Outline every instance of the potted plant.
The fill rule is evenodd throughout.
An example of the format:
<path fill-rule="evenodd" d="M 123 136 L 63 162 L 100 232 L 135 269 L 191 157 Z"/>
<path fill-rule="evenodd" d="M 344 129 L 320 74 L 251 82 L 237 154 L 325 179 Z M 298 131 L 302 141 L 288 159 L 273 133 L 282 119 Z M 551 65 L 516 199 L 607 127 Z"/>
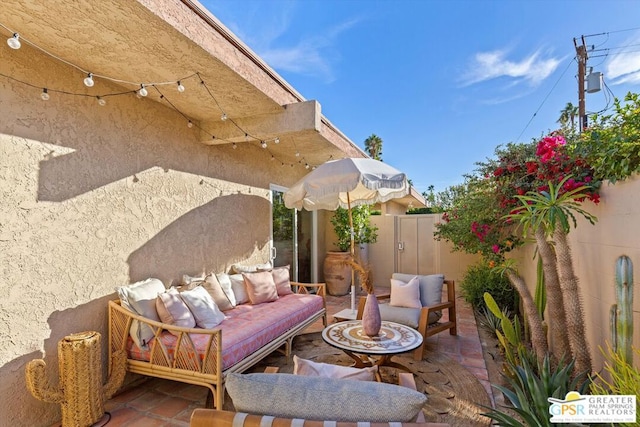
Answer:
<path fill-rule="evenodd" d="M 339 208 L 335 211 L 331 221 L 337 240 L 336 245 L 339 251 L 329 251 L 325 259 L 324 268 L 324 274 L 328 292 L 332 295 L 338 296 L 347 294 L 351 285 L 351 268 L 347 262 L 350 256 L 350 244 L 351 240 L 349 218 L 347 209 Z M 371 225 L 369 207 L 365 205 L 352 208 L 352 217 L 354 232 L 354 243 L 357 245 L 373 243 L 377 240 L 377 227 Z"/>

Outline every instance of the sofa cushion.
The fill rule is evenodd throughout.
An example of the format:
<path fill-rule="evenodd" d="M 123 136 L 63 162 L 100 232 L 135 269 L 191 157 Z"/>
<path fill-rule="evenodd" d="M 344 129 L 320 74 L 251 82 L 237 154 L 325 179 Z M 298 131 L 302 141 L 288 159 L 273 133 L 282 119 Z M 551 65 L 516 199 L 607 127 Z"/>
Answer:
<path fill-rule="evenodd" d="M 238 303 L 235 294 L 233 290 L 232 283 L 229 275 L 225 273 L 216 273 L 215 276 L 222 289 L 231 303 L 235 307 Z"/>
<path fill-rule="evenodd" d="M 222 311 L 227 311 L 235 307 L 235 304 L 231 302 L 227 294 L 222 287 L 216 276 L 217 275 L 211 274 L 207 275 L 202 283 L 203 288 L 209 293 L 218 307 Z"/>
<path fill-rule="evenodd" d="M 121 301 L 122 306 L 134 313 L 155 321 L 160 321 L 156 308 L 156 299 L 159 294 L 165 292 L 165 285 L 158 279 L 151 278 L 128 285 L 119 287 L 116 290 Z M 130 335 L 138 347 L 146 347 L 148 343 L 154 336 L 154 332 L 149 326 L 133 320 L 130 330 Z"/>
<path fill-rule="evenodd" d="M 231 270 L 233 273 L 238 274 L 247 273 L 251 273 L 259 271 L 269 270 L 272 268 L 272 264 L 269 262 L 261 264 L 245 265 L 236 264 L 232 265 Z"/>
<path fill-rule="evenodd" d="M 196 326 L 195 318 L 181 297 L 177 289 L 173 288 L 169 288 L 166 292 L 158 294 L 156 301 L 156 307 L 160 320 L 164 323 L 181 327 L 192 328 Z"/>
<path fill-rule="evenodd" d="M 199 328 L 210 329 L 221 323 L 226 317 L 216 305 L 209 293 L 201 286 L 198 286 L 193 289 L 181 292 L 180 295 L 195 318 L 196 324 Z"/>
<path fill-rule="evenodd" d="M 293 356 L 294 366 L 293 374 L 297 375 L 347 379 L 366 381 L 374 381 L 378 366 L 362 368 L 357 368 L 317 362 L 300 358 L 295 355 Z"/>
<path fill-rule="evenodd" d="M 290 265 L 285 266 L 275 267 L 271 271 L 276 287 L 278 296 L 282 296 L 294 293 L 291 287 L 290 276 Z"/>
<path fill-rule="evenodd" d="M 239 305 L 247 303 L 250 301 L 246 290 L 246 286 L 242 274 L 233 274 L 228 276 L 229 277 L 233 292 L 235 296 L 236 301 L 236 305 Z"/>
<path fill-rule="evenodd" d="M 226 387 L 235 407 L 236 411 L 286 418 L 296 418 L 321 421 L 326 420 L 354 422 L 362 421 L 377 422 L 408 422 L 415 419 L 427 399 L 425 395 L 409 388 L 384 383 L 364 381 L 348 381 L 341 379 L 317 377 L 309 377 L 290 374 L 265 374 L 259 373 L 247 374 L 229 373 L 226 380 Z"/>
<path fill-rule="evenodd" d="M 278 299 L 277 289 L 271 271 L 261 271 L 263 272 L 247 273 L 243 273 L 242 275 L 244 279 L 245 287 L 251 304 L 254 305 L 268 302 L 272 302 Z"/>
<path fill-rule="evenodd" d="M 390 293 L 390 306 L 412 308 L 416 308 L 420 309 L 422 306 L 420 298 L 420 293 L 419 280 L 417 276 L 415 276 L 408 282 L 395 279 L 390 279 L 391 286 Z"/>

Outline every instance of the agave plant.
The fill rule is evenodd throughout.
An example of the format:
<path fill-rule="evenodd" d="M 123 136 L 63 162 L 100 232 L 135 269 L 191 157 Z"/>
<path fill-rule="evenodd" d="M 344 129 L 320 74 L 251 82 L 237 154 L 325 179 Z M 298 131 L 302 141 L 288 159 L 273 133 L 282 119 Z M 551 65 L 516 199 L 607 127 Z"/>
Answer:
<path fill-rule="evenodd" d="M 527 350 L 520 348 L 519 353 L 519 364 L 515 365 L 509 361 L 509 368 L 516 374 L 513 378 L 506 376 L 510 388 L 497 385 L 492 386 L 501 391 L 509 401 L 513 407 L 506 410 L 492 409 L 484 415 L 496 421 L 498 425 L 518 427 L 526 426 L 555 427 L 572 425 L 568 424 L 550 423 L 549 405 L 548 398 L 564 399 L 568 391 L 577 391 L 581 394 L 585 394 L 588 384 L 585 373 L 574 376 L 574 359 L 566 362 L 564 358 L 559 361 L 557 367 L 553 368 L 549 354 L 544 357 L 543 361 L 535 366 L 530 360 L 535 358 L 532 354 L 527 355 Z"/>

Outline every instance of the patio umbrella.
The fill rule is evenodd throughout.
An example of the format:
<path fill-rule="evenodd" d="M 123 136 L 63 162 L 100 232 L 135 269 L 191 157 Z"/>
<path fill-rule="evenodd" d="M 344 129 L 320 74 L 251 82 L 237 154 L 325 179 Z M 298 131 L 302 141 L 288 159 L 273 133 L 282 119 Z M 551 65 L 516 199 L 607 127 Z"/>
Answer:
<path fill-rule="evenodd" d="M 410 191 L 406 175 L 385 163 L 369 158 L 346 158 L 338 160 L 329 161 L 319 166 L 300 180 L 284 193 L 284 202 L 286 207 L 291 208 L 311 210 L 317 210 L 321 209 L 332 210 L 342 207 L 348 209 L 349 223 L 351 232 L 350 245 L 350 252 L 352 259 L 355 254 L 354 234 L 351 208 L 359 205 L 381 203 L 407 195 Z M 351 309 L 355 311 L 355 285 L 352 278 L 351 291 Z"/>

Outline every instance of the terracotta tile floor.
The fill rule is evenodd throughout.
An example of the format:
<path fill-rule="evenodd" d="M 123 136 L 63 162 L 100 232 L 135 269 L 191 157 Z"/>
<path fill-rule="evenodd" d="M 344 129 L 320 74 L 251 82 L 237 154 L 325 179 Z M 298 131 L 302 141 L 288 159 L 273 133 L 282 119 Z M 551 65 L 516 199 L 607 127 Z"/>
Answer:
<path fill-rule="evenodd" d="M 188 426 L 191 413 L 196 407 L 204 407 L 208 389 L 167 380 L 149 379 L 141 382 L 116 396 L 106 403 L 105 409 L 112 416 L 107 426 Z M 458 336 L 451 336 L 446 331 L 427 339 L 427 350 L 443 353 L 460 363 L 477 377 L 487 390 L 492 402 L 494 401 L 486 367 L 483 357 L 483 351 L 474 316 L 471 307 L 458 297 L 457 302 L 458 324 Z M 350 296 L 339 297 L 327 296 L 329 321 L 333 321 L 331 315 L 350 306 Z M 306 332 L 315 332 L 323 330 L 320 321 L 310 327 Z"/>

